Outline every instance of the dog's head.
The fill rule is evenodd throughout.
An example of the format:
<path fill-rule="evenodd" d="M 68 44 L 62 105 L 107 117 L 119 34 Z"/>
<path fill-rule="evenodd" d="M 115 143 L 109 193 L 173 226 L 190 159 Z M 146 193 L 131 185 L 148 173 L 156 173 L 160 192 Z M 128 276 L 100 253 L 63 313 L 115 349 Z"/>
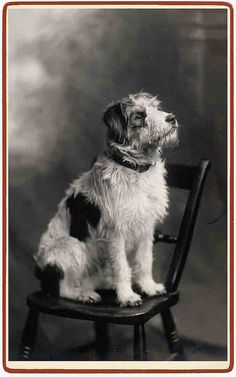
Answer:
<path fill-rule="evenodd" d="M 120 144 L 136 149 L 140 149 L 147 152 L 151 149 L 157 149 L 161 147 L 173 146 L 177 144 L 178 140 L 178 124 L 174 114 L 164 112 L 160 107 L 160 102 L 157 98 L 147 93 L 142 93 L 130 95 L 112 104 L 108 105 L 103 118 L 108 130 L 107 135 L 109 142 Z"/>

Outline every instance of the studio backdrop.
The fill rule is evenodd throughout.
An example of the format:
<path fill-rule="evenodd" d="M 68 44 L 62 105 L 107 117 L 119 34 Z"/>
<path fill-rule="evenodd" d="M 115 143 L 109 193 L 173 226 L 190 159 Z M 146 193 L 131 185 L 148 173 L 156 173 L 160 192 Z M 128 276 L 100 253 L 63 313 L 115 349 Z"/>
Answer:
<path fill-rule="evenodd" d="M 187 346 L 189 360 L 226 360 L 227 354 L 227 107 L 227 9 L 59 9 L 18 9 L 13 7 L 8 9 L 8 120 L 9 168 L 9 360 L 16 360 L 22 332 L 27 312 L 26 297 L 30 292 L 39 289 L 39 283 L 34 275 L 35 264 L 33 256 L 36 252 L 40 238 L 70 182 L 88 169 L 96 155 L 104 149 L 105 131 L 102 116 L 107 104 L 128 94 L 143 90 L 159 97 L 164 111 L 175 113 L 180 125 L 179 146 L 169 151 L 164 151 L 164 158 L 169 162 L 188 164 L 196 164 L 202 159 L 209 159 L 212 163 L 189 256 L 181 285 L 181 301 L 174 310 L 180 332 Z M 37 340 L 37 353 L 44 355 L 51 351 L 58 352 L 66 346 L 70 347 L 90 341 L 93 337 L 93 329 L 90 322 L 44 318 L 40 323 Z M 112 356 L 113 360 L 130 360 L 132 352 L 131 334 L 121 327 L 115 326 L 111 331 L 115 340 Z M 159 320 L 155 319 L 148 326 L 150 351 L 149 360 L 164 360 L 167 349 L 162 338 Z M 177 223 L 185 197 L 175 192 L 171 197 L 171 211 L 163 226 L 163 230 L 177 232 Z M 159 246 L 155 248 L 154 276 L 157 281 L 161 281 L 165 274 L 169 250 L 167 246 Z M 92 360 L 92 355 L 86 354 L 82 359 Z"/>

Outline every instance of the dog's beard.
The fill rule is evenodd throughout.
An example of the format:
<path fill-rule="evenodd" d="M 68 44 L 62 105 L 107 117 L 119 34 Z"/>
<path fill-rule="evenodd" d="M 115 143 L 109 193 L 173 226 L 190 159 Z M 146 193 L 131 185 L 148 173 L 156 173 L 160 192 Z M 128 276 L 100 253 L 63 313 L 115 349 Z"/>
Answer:
<path fill-rule="evenodd" d="M 160 138 L 159 143 L 160 147 L 165 147 L 172 148 L 178 145 L 178 133 L 177 128 L 172 128 L 165 134 Z"/>
<path fill-rule="evenodd" d="M 155 162 L 160 155 L 161 149 L 164 147 L 172 148 L 178 145 L 178 132 L 176 127 L 174 127 L 167 130 L 169 131 L 163 130 L 163 134 L 157 133 L 155 129 L 153 132 L 149 132 L 148 136 L 143 134 L 141 137 L 133 139 L 130 145 L 131 153 L 133 155 L 138 159 L 150 162 Z"/>
<path fill-rule="evenodd" d="M 149 164 L 153 165 L 157 162 L 160 157 L 161 152 L 163 147 L 174 147 L 178 142 L 178 135 L 177 128 L 173 127 L 166 129 L 166 127 L 161 130 L 156 127 L 148 127 L 140 130 L 137 134 L 129 135 L 126 140 L 129 140 L 128 143 L 120 144 L 108 139 L 107 144 L 108 155 L 117 154 L 125 161 L 135 165 L 142 165 Z"/>

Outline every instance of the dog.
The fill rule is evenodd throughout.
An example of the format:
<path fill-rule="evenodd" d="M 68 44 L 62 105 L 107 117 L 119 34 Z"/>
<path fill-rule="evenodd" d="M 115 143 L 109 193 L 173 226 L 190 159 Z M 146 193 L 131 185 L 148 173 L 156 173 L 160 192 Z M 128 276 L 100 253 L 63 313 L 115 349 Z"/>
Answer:
<path fill-rule="evenodd" d="M 129 95 L 116 102 L 109 104 L 105 111 L 103 119 L 107 129 L 107 134 L 105 151 L 96 160 L 90 170 L 82 175 L 72 183 L 59 205 L 56 213 L 49 223 L 46 231 L 41 238 L 38 251 L 35 257 L 37 264 L 37 275 L 41 280 L 43 290 L 52 295 L 87 303 L 95 303 L 101 300 L 98 289 L 114 289 L 120 306 L 139 306 L 142 302 L 142 294 L 149 296 L 166 293 L 164 285 L 156 283 L 152 276 L 152 267 L 153 261 L 152 250 L 155 225 L 162 223 L 168 212 L 168 190 L 166 182 L 166 172 L 164 162 L 161 157 L 162 147 L 174 147 L 178 142 L 178 123 L 174 114 L 163 112 L 159 99 L 147 93 L 142 92 Z M 134 283 L 139 289 L 140 295 L 132 289 Z"/>

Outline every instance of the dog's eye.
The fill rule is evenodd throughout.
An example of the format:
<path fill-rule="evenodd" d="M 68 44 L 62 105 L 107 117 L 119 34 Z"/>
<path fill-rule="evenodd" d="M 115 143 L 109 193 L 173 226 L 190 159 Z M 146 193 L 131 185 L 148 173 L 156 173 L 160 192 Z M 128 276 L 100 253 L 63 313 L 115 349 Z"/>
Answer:
<path fill-rule="evenodd" d="M 142 119 L 146 117 L 146 115 L 145 111 L 139 111 L 141 112 L 137 112 L 135 115 L 135 119 Z"/>

